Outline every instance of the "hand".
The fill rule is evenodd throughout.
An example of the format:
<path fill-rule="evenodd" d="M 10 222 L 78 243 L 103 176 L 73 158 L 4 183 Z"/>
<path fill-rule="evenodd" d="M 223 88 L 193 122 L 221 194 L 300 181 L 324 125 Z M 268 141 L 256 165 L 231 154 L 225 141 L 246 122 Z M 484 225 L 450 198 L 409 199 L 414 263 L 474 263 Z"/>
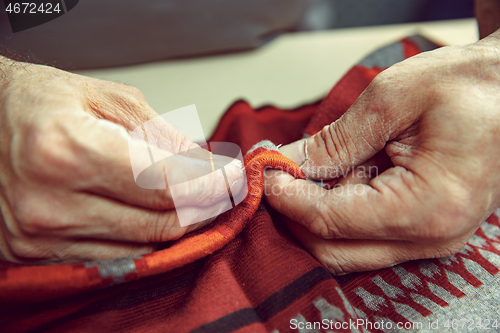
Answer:
<path fill-rule="evenodd" d="M 296 180 L 282 172 L 268 171 L 266 177 L 266 197 L 271 206 L 293 220 L 288 224 L 298 240 L 321 262 L 335 274 L 377 269 L 414 259 L 450 256 L 460 250 L 479 226 L 500 205 L 500 62 L 498 37 L 492 36 L 474 44 L 457 47 L 447 47 L 418 55 L 395 65 L 380 74 L 376 78 L 342 117 L 313 136 L 281 148 L 281 152 L 296 162 L 310 179 L 330 179 L 343 176 L 337 187 L 327 191 L 308 181 Z"/>
<path fill-rule="evenodd" d="M 132 174 L 127 130 L 131 131 L 146 121 L 158 116 L 148 105 L 140 91 L 133 87 L 84 77 L 48 67 L 14 62 L 0 56 L 0 221 L 2 241 L 0 248 L 2 257 L 12 261 L 63 261 L 112 258 L 139 255 L 153 251 L 159 242 L 175 239 L 211 221 L 180 228 L 170 192 L 166 190 L 149 190 L 138 187 Z M 228 191 L 211 177 L 204 177 L 185 194 L 185 205 L 196 205 L 204 209 L 217 209 L 217 203 Z M 157 145 L 151 149 L 161 149 L 173 154 L 198 147 L 167 122 L 154 122 L 157 127 Z M 197 161 L 181 165 L 175 162 L 165 166 L 184 174 L 196 173 L 199 165 L 210 161 L 196 160 L 197 156 L 187 157 Z M 226 173 L 230 184 L 242 176 L 241 170 L 234 166 Z M 233 194 L 239 190 L 232 188 Z"/>

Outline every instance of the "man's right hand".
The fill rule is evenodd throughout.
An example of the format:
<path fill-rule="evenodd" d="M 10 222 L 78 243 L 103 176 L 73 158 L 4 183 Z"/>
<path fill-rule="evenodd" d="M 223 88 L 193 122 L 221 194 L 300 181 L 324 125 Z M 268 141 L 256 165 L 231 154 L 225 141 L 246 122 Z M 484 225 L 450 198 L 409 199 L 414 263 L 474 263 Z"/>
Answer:
<path fill-rule="evenodd" d="M 298 180 L 283 172 L 267 169 L 265 178 L 267 202 L 275 209 L 291 219 L 289 227 L 299 241 L 334 274 L 339 274 L 384 268 L 409 260 L 447 257 L 460 251 L 485 219 L 500 206 L 500 30 L 493 35 L 471 45 L 446 47 L 414 56 L 390 67 L 377 76 L 342 117 L 309 138 L 281 147 L 280 151 L 299 165 L 308 178 L 316 180 L 340 179 L 335 188 L 326 190 L 308 181 Z"/>
<path fill-rule="evenodd" d="M 0 255 L 10 261 L 61 261 L 103 259 L 139 255 L 154 251 L 158 242 L 177 239 L 186 233 L 201 227 L 209 222 L 180 227 L 169 190 L 146 190 L 137 186 L 132 175 L 128 144 L 129 136 L 127 132 L 158 115 L 147 103 L 139 90 L 125 85 L 93 79 L 69 73 L 49 67 L 16 62 L 0 56 L 0 224 L 1 230 Z M 210 176 L 199 178 L 199 185 L 190 187 L 186 196 L 195 200 L 189 203 L 201 208 L 195 212 L 203 215 L 202 209 L 217 209 L 219 202 L 227 193 L 227 189 Z M 159 136 L 156 148 L 174 154 L 199 147 L 168 123 L 157 123 Z M 165 165 L 186 174 L 196 174 L 199 163 L 211 163 L 205 159 L 183 165 Z M 232 184 L 243 175 L 240 167 L 234 164 L 226 168 L 228 182 Z M 227 165 L 228 158 L 215 157 L 215 164 Z M 232 188 L 233 196 L 240 189 Z"/>

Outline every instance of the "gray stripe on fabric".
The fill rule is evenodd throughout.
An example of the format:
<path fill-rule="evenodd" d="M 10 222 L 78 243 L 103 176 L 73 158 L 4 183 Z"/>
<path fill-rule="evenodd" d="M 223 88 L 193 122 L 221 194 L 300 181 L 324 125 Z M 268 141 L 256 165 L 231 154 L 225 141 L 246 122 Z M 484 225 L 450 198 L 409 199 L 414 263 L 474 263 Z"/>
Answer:
<path fill-rule="evenodd" d="M 128 258 L 121 258 L 105 261 L 99 261 L 86 263 L 83 265 L 87 268 L 97 267 L 101 278 L 112 277 L 115 284 L 125 282 L 125 275 L 131 273 L 136 272 L 136 268 L 134 260 L 137 257 L 132 257 Z"/>
<path fill-rule="evenodd" d="M 417 45 L 422 52 L 433 50 L 439 47 L 438 45 L 424 37 L 420 35 L 415 35 L 408 38 L 408 39 Z"/>
<path fill-rule="evenodd" d="M 262 140 L 250 148 L 248 152 L 246 153 L 248 154 L 261 147 L 266 149 L 269 150 L 279 151 L 277 146 L 275 144 L 268 140 Z"/>
<path fill-rule="evenodd" d="M 403 45 L 399 42 L 394 43 L 384 47 L 372 54 L 363 59 L 359 64 L 368 68 L 377 67 L 382 68 L 386 68 L 404 60 L 405 59 L 404 54 Z"/>

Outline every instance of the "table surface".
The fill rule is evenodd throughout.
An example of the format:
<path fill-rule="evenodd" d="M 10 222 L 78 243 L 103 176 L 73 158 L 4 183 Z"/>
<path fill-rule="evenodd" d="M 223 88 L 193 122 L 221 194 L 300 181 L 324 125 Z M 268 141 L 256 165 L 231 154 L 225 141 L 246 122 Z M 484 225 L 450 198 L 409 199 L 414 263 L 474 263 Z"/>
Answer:
<path fill-rule="evenodd" d="M 443 45 L 455 45 L 471 43 L 477 40 L 478 33 L 475 19 L 357 28 L 285 34 L 258 49 L 240 53 L 188 59 L 158 62 L 134 66 L 100 70 L 79 71 L 78 73 L 92 77 L 128 84 L 139 88 L 144 94 L 149 104 L 160 114 L 188 105 L 195 104 L 199 114 L 205 136 L 210 136 L 224 111 L 236 100 L 245 99 L 255 107 L 270 104 L 285 108 L 293 108 L 303 104 L 316 101 L 324 96 L 349 68 L 375 49 L 407 36 L 420 34 Z"/>

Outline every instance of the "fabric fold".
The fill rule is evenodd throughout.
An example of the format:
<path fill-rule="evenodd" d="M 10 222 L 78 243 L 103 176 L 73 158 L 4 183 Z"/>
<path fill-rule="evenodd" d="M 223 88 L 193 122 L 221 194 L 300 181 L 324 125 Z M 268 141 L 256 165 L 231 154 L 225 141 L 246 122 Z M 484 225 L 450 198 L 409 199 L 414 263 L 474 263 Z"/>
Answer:
<path fill-rule="evenodd" d="M 124 330 L 134 332 L 267 332 L 280 333 L 300 330 L 361 332 L 398 331 L 398 325 L 411 331 L 436 331 L 430 325 L 439 321 L 442 327 L 447 320 L 462 318 L 490 320 L 490 327 L 500 315 L 500 285 L 498 281 L 500 269 L 500 208 L 488 218 L 459 253 L 447 258 L 411 261 L 389 268 L 334 277 L 297 243 L 287 228 L 282 216 L 268 207 L 262 198 L 264 168 L 275 168 L 284 170 L 296 178 L 306 179 L 299 167 L 275 150 L 276 144 L 286 144 L 315 133 L 341 116 L 378 73 L 395 62 L 439 46 L 420 36 L 412 36 L 376 51 L 348 71 L 322 101 L 290 110 L 284 110 L 271 106 L 254 109 L 244 101 L 236 101 L 224 115 L 210 141 L 234 142 L 245 152 L 263 140 L 271 140 L 253 148 L 245 157 L 245 167 L 249 189 L 247 197 L 242 203 L 219 217 L 214 223 L 177 241 L 164 244 L 165 249 L 137 258 L 121 258 L 113 261 L 49 266 L 26 266 L 4 263 L 0 267 L 0 326 L 7 331 L 101 331 Z"/>

